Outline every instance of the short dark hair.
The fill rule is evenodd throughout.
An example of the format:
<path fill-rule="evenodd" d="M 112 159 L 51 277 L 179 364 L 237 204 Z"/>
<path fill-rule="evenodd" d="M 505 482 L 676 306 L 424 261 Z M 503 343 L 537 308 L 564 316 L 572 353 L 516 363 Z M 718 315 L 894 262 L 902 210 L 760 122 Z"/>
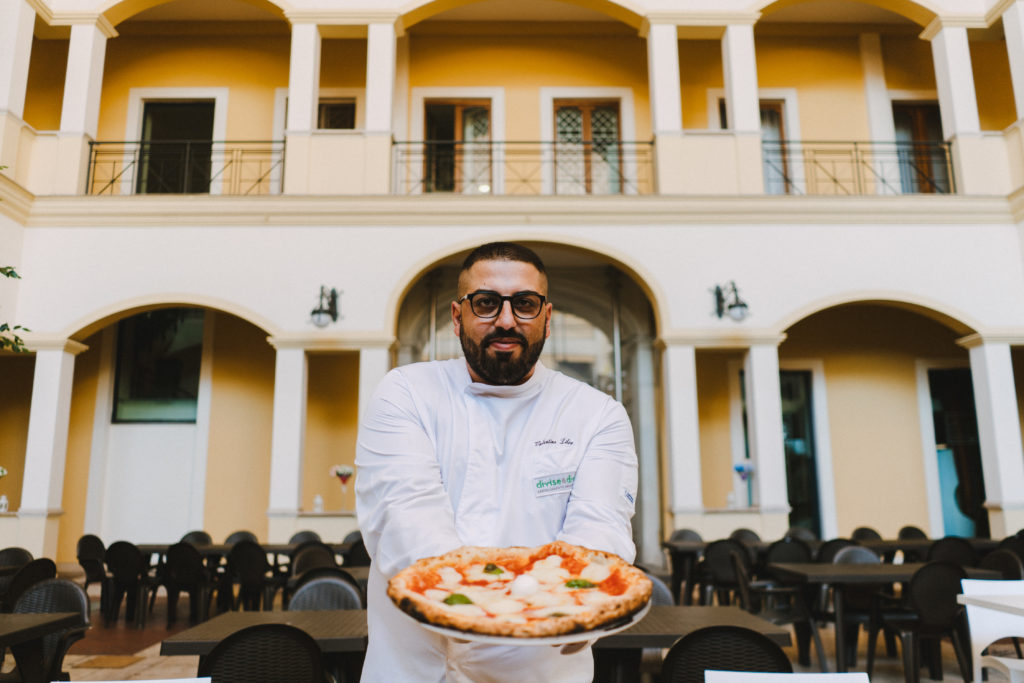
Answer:
<path fill-rule="evenodd" d="M 461 291 L 462 279 L 463 275 L 475 264 L 480 261 L 507 261 L 527 263 L 534 266 L 546 281 L 547 275 L 543 262 L 533 250 L 520 244 L 507 242 L 493 242 L 479 246 L 469 253 L 463 262 L 459 275 L 459 286 Z"/>

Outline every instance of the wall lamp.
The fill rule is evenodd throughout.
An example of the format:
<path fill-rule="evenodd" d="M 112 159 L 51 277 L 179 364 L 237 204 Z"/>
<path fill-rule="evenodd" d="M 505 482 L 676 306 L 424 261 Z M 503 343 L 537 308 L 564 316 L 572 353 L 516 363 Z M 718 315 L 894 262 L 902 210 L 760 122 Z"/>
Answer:
<path fill-rule="evenodd" d="M 749 315 L 749 307 L 739 296 L 737 288 L 734 281 L 730 281 L 726 286 L 716 285 L 713 291 L 715 298 L 715 313 L 718 318 L 722 318 L 728 314 L 728 317 L 737 322 L 744 320 Z"/>
<path fill-rule="evenodd" d="M 332 287 L 329 291 L 325 286 L 321 286 L 319 297 L 319 304 L 311 313 L 311 319 L 313 324 L 319 328 L 323 328 L 327 326 L 332 322 L 336 322 L 339 317 L 338 304 L 338 291 Z"/>

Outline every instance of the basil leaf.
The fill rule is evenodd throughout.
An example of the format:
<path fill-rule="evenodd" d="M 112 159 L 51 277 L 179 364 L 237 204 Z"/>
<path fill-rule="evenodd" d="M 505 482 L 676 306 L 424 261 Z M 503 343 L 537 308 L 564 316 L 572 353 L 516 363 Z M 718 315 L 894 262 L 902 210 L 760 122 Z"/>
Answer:
<path fill-rule="evenodd" d="M 490 574 L 498 575 L 504 573 L 504 570 L 495 564 L 493 563 L 488 563 L 484 568 L 483 572 Z"/>
<path fill-rule="evenodd" d="M 449 605 L 466 604 L 472 604 L 472 601 L 466 596 L 462 594 L 458 593 L 453 593 L 444 599 L 444 603 Z"/>
<path fill-rule="evenodd" d="M 554 612 L 548 615 L 548 616 L 553 618 L 569 616 L 565 613 L 559 612 Z"/>
<path fill-rule="evenodd" d="M 584 579 L 570 579 L 565 585 L 569 588 L 592 588 L 597 585 L 588 580 Z"/>

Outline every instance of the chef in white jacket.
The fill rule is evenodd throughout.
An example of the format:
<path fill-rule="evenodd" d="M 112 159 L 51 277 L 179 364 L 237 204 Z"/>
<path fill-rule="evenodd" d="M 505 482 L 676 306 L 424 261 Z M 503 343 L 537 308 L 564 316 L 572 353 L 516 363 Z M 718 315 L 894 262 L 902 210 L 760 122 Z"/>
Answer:
<path fill-rule="evenodd" d="M 356 493 L 359 524 L 372 561 L 368 589 L 369 644 L 362 678 L 363 682 L 444 681 L 591 681 L 594 661 L 589 647 L 569 654 L 551 646 L 505 646 L 468 643 L 427 631 L 398 610 L 386 595 L 387 579 L 414 561 L 465 546 L 534 546 L 558 540 L 618 554 L 631 563 L 635 555 L 630 526 L 637 486 L 637 464 L 631 427 L 623 406 L 605 394 L 543 366 L 538 359 L 549 332 L 553 305 L 547 301 L 547 279 L 542 261 L 529 249 L 512 243 L 491 243 L 477 248 L 465 259 L 450 314 L 466 358 L 409 365 L 393 369 L 378 386 L 360 426 L 356 458 Z"/>

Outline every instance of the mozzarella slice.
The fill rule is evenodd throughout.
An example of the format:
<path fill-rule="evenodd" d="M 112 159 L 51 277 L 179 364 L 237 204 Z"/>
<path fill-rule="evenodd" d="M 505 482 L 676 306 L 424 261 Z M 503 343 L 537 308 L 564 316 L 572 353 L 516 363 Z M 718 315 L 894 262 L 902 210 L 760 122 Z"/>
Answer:
<path fill-rule="evenodd" d="M 455 613 L 464 614 L 469 616 L 480 617 L 486 616 L 487 613 L 480 607 L 474 604 L 462 604 L 448 605 L 444 603 L 441 603 L 445 609 Z"/>
<path fill-rule="evenodd" d="M 594 583 L 600 583 L 605 580 L 610 576 L 611 572 L 605 557 L 596 557 L 580 572 L 580 578 L 585 579 Z"/>
<path fill-rule="evenodd" d="M 465 571 L 466 580 L 472 582 L 499 582 L 512 581 L 515 577 L 514 573 L 503 568 L 501 573 L 489 573 L 485 571 L 486 564 L 479 564 L 468 567 Z"/>
<path fill-rule="evenodd" d="M 451 594 L 450 591 L 443 590 L 437 589 L 428 589 L 424 591 L 424 596 L 428 599 L 441 602 Z"/>
<path fill-rule="evenodd" d="M 540 587 L 539 581 L 535 577 L 525 574 L 516 578 L 510 585 L 510 592 L 512 596 L 519 597 L 527 597 L 532 595 L 538 591 Z"/>
<path fill-rule="evenodd" d="M 442 567 L 436 571 L 441 578 L 440 587 L 452 590 L 460 588 L 463 582 L 463 576 L 458 571 L 451 567 Z"/>

